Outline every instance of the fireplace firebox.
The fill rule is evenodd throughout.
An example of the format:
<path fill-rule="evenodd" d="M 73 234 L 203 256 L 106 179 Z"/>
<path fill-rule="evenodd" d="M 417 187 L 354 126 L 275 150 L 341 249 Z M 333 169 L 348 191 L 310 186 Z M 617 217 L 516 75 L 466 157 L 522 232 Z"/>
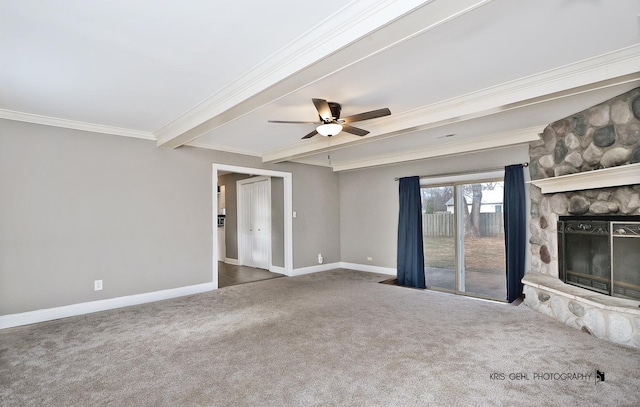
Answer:
<path fill-rule="evenodd" d="M 560 216 L 558 222 L 558 254 L 560 279 L 566 283 L 581 287 L 607 295 L 640 300 L 640 216 Z"/>

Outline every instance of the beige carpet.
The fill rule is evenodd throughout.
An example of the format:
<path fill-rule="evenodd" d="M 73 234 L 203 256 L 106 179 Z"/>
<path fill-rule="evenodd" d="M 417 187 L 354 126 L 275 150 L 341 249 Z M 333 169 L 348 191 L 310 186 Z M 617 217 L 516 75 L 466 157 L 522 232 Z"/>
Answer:
<path fill-rule="evenodd" d="M 215 292 L 0 331 L 0 406 L 15 406 L 422 406 L 431 405 L 454 406 L 639 406 L 640 351 L 613 344 L 565 326 L 522 305 L 515 306 L 432 292 L 379 284 L 386 276 L 343 270 L 289 278 L 281 278 L 221 289 Z M 605 372 L 605 382 L 595 383 L 595 370 Z M 525 373 L 528 380 L 515 380 L 514 373 Z M 548 374 L 548 379 L 534 379 L 533 374 Z M 591 378 L 577 379 L 575 374 L 592 374 Z"/>

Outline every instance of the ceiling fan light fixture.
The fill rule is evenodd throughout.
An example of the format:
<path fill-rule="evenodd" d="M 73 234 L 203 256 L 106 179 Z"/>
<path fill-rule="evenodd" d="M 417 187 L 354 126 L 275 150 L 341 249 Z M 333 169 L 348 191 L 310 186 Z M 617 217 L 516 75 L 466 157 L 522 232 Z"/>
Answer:
<path fill-rule="evenodd" d="M 327 123 L 321 125 L 316 128 L 316 131 L 323 136 L 329 137 L 334 136 L 338 134 L 342 131 L 342 125 L 341 125 L 337 123 Z"/>
<path fill-rule="evenodd" d="M 317 128 L 306 135 L 301 139 L 309 139 L 319 134 L 326 137 L 331 137 L 343 132 L 362 137 L 368 135 L 369 131 L 350 125 L 354 122 L 368 120 L 390 115 L 391 113 L 388 107 L 361 113 L 344 118 L 340 118 L 341 108 L 341 104 L 334 102 L 328 102 L 323 99 L 312 98 L 312 101 L 317 111 L 320 122 L 284 121 L 275 121 L 269 120 L 270 123 L 284 123 L 313 124 L 318 125 Z"/>

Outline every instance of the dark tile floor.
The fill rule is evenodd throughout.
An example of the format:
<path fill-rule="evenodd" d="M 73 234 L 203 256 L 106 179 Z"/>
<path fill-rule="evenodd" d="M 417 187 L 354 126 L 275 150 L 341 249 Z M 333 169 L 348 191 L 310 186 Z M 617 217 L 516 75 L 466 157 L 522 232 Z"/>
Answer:
<path fill-rule="evenodd" d="M 270 272 L 266 270 L 243 266 L 232 265 L 222 262 L 218 262 L 218 286 L 219 288 L 258 281 L 281 277 L 283 277 L 283 275 Z"/>

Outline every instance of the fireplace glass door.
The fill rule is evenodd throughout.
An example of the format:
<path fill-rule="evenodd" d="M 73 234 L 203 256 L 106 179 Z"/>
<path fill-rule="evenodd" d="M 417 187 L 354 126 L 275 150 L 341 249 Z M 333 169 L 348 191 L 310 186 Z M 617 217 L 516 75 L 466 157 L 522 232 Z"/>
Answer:
<path fill-rule="evenodd" d="M 564 282 L 608 295 L 640 300 L 640 222 L 636 216 L 627 216 L 628 221 L 610 217 L 587 216 L 581 217 L 561 216 L 558 223 L 559 265 L 560 277 Z"/>
<path fill-rule="evenodd" d="M 636 299 L 640 299 L 640 222 L 611 222 L 611 229 L 612 260 L 613 274 L 613 295 L 618 296 Z"/>
<path fill-rule="evenodd" d="M 565 280 L 569 283 L 606 294 L 610 294 L 610 284 L 611 280 L 609 252 L 609 241 L 608 226 L 606 222 L 592 222 L 587 226 L 583 224 L 568 224 L 564 231 L 564 245 L 565 249 L 564 256 Z"/>

